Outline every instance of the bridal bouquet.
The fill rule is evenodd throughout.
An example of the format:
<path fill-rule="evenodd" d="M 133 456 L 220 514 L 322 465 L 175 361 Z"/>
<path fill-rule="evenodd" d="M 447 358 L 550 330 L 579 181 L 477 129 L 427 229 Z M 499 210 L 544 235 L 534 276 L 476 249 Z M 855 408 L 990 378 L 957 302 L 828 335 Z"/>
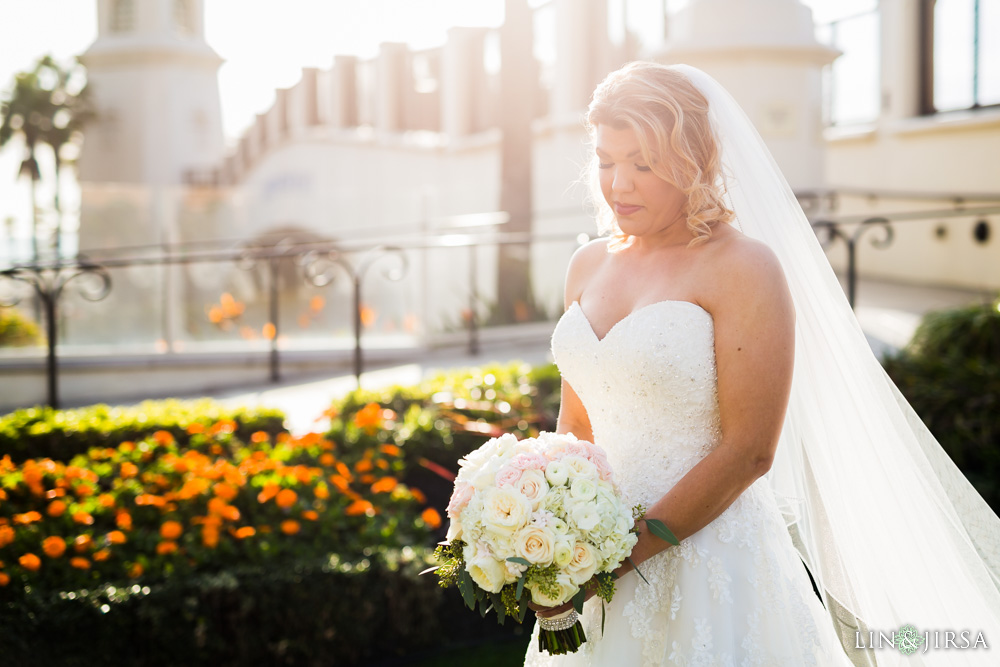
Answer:
<path fill-rule="evenodd" d="M 638 538 L 633 527 L 642 514 L 642 507 L 626 508 L 603 450 L 570 434 L 541 433 L 538 437 L 520 440 L 509 434 L 491 440 L 459 461 L 460 468 L 447 512 L 451 522 L 447 537 L 435 553 L 441 563 L 436 569 L 442 586 L 456 585 L 467 605 L 483 614 L 494 608 L 502 625 L 507 615 L 523 621 L 529 599 L 539 605 L 555 607 L 572 600 L 575 608 L 558 617 L 540 620 L 539 648 L 553 654 L 575 652 L 586 639 L 579 617 L 588 587 L 607 602 L 614 593 L 614 570 L 628 557 Z M 651 532 L 676 544 L 677 540 L 661 522 L 648 520 Z"/>

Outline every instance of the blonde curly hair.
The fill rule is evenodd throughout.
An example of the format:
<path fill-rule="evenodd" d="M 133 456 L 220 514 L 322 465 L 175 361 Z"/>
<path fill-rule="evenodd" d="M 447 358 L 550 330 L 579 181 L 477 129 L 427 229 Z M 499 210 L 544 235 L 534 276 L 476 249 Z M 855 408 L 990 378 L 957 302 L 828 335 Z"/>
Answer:
<path fill-rule="evenodd" d="M 657 176 L 681 190 L 686 197 L 684 212 L 693 238 L 690 245 L 701 244 L 710 238 L 714 223 L 731 223 L 735 214 L 723 202 L 724 189 L 718 143 L 711 127 L 706 99 L 683 74 L 664 65 L 646 62 L 632 62 L 607 76 L 596 88 L 586 116 L 586 124 L 593 143 L 597 126 L 604 124 L 619 129 L 631 128 L 635 133 L 643 158 Z M 597 165 L 599 161 L 595 155 L 588 167 L 592 202 L 597 210 L 598 232 L 614 237 L 608 246 L 613 250 L 628 246 L 632 238 L 622 232 L 601 193 Z M 664 155 L 671 159 L 653 159 Z"/>

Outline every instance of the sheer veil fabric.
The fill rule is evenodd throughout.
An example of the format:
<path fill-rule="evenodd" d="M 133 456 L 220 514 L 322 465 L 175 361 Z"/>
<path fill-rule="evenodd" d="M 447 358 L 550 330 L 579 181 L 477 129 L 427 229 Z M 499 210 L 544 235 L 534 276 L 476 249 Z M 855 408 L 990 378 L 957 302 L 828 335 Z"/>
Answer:
<path fill-rule="evenodd" d="M 1000 644 L 1000 520 L 967 481 L 907 403 L 874 357 L 823 251 L 794 194 L 753 125 L 727 91 L 709 75 L 691 66 L 675 65 L 707 98 L 723 161 L 723 180 L 737 226 L 743 233 L 767 244 L 778 256 L 791 289 L 796 312 L 796 359 L 791 397 L 774 464 L 767 475 L 802 558 L 813 575 L 844 644 L 857 664 L 958 665 L 996 663 Z M 869 632 L 890 634 L 909 623 L 922 633 L 969 631 L 973 641 L 981 632 L 990 649 L 933 649 L 907 656 L 894 649 L 857 651 L 857 631 L 864 646 L 869 646 Z"/>

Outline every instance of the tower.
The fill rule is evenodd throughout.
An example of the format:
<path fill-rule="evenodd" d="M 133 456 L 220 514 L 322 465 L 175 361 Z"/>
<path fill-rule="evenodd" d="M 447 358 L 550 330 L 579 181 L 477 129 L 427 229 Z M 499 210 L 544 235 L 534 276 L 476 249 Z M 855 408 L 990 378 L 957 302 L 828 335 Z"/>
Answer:
<path fill-rule="evenodd" d="M 78 164 L 81 195 L 79 246 L 86 251 L 137 245 L 179 243 L 188 213 L 183 202 L 193 175 L 213 171 L 225 156 L 217 73 L 223 59 L 204 41 L 204 0 L 97 0 L 98 37 L 82 56 L 97 118 L 87 127 Z M 115 274 L 113 293 L 91 310 L 123 313 L 129 319 L 95 318 L 77 327 L 78 338 L 121 342 L 158 340 L 169 350 L 182 333 L 184 276 L 170 265 Z"/>
<path fill-rule="evenodd" d="M 670 26 L 671 35 L 656 59 L 666 63 L 686 63 L 703 69 L 719 81 L 741 105 L 757 128 L 794 190 L 807 191 L 825 188 L 824 163 L 825 143 L 822 133 L 822 69 L 838 56 L 839 52 L 818 42 L 815 36 L 811 10 L 797 0 L 694 0 L 673 16 Z"/>
<path fill-rule="evenodd" d="M 98 0 L 98 38 L 80 58 L 86 67 L 98 118 L 87 130 L 79 165 L 81 182 L 132 183 L 154 186 L 181 185 L 187 171 L 213 168 L 222 160 L 224 149 L 217 71 L 223 61 L 204 39 L 204 0 Z"/>

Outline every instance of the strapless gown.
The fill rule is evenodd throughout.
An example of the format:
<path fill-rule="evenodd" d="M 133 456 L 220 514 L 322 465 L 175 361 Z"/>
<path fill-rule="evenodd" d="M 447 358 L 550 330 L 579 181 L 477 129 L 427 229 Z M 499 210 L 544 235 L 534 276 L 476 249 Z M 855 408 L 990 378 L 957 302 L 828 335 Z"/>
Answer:
<path fill-rule="evenodd" d="M 754 482 L 730 507 L 700 531 L 639 565 L 647 583 L 632 571 L 619 580 L 614 600 L 606 606 L 605 630 L 601 633 L 601 601 L 595 597 L 586 602 L 582 619 L 588 640 L 575 655 L 551 656 L 537 652 L 537 624 L 524 662 L 527 667 L 594 665 L 617 667 L 675 665 L 763 666 L 852 665 L 794 547 L 768 481 L 763 477 Z M 582 400 L 592 425 L 594 441 L 605 449 L 619 485 L 631 504 L 653 505 L 687 472 L 717 445 L 721 436 L 717 394 L 713 318 L 701 307 L 686 301 L 661 301 L 634 311 L 599 339 L 577 302 L 564 313 L 552 335 L 552 352 L 560 371 Z"/>

